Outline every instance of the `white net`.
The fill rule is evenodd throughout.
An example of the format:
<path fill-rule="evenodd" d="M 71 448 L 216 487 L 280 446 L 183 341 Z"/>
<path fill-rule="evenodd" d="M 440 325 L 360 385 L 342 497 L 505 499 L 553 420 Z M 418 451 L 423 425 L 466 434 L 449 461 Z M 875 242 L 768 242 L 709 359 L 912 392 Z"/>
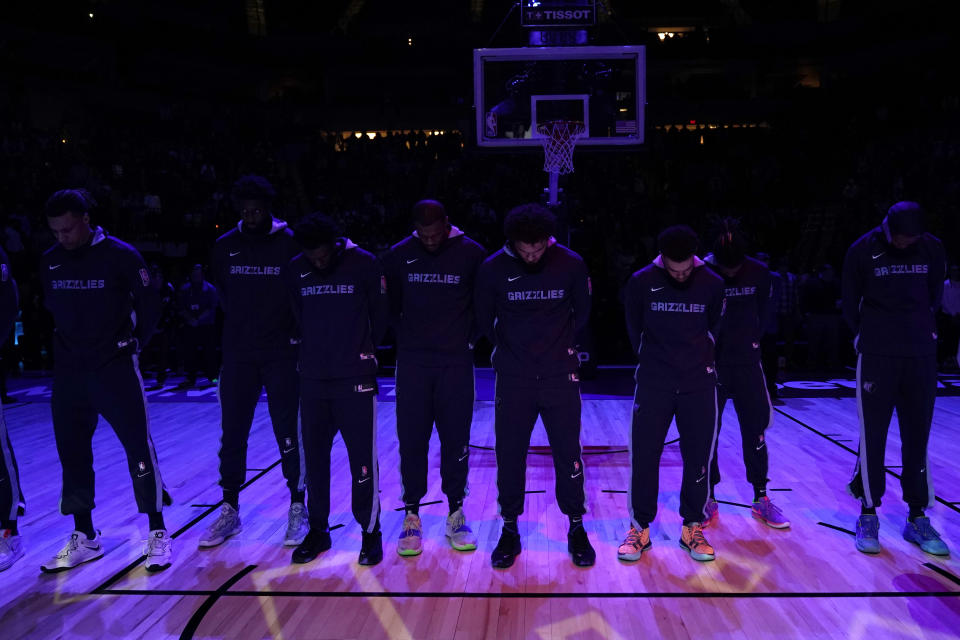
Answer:
<path fill-rule="evenodd" d="M 542 139 L 545 155 L 544 171 L 553 174 L 563 175 L 573 173 L 573 152 L 577 139 L 585 132 L 585 126 L 583 122 L 577 121 L 556 120 L 539 124 L 537 128 L 540 134 L 544 136 Z"/>

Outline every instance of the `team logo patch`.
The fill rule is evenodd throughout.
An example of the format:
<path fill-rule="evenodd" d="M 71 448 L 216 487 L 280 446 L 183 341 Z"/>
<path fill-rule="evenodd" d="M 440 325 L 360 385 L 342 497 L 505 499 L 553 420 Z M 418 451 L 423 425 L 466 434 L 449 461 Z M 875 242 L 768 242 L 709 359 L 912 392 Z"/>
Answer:
<path fill-rule="evenodd" d="M 863 390 L 867 392 L 873 394 L 876 390 L 876 384 L 871 381 L 865 381 L 862 385 Z"/>
<path fill-rule="evenodd" d="M 150 286 L 150 274 L 146 268 L 139 269 L 139 274 L 141 278 L 144 287 Z"/>
<path fill-rule="evenodd" d="M 4 282 L 8 281 L 9 277 L 9 270 L 7 264 L 0 264 L 0 282 Z"/>

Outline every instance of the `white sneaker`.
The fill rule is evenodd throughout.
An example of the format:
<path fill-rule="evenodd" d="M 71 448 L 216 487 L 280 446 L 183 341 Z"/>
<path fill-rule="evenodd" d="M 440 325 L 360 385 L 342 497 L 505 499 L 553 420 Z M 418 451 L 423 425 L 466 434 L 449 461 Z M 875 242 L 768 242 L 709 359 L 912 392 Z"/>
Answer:
<path fill-rule="evenodd" d="M 150 572 L 162 571 L 171 565 L 172 557 L 172 539 L 168 537 L 167 531 L 163 529 L 151 530 L 148 538 L 145 542 L 144 553 L 146 556 L 145 565 L 145 569 Z"/>
<path fill-rule="evenodd" d="M 12 535 L 10 529 L 5 529 L 0 532 L 0 571 L 6 570 L 14 564 L 19 558 L 23 557 L 24 553 L 22 538 L 20 535 Z"/>
<path fill-rule="evenodd" d="M 446 523 L 446 535 L 454 549 L 460 551 L 468 551 L 477 549 L 477 538 L 470 527 L 465 522 L 465 516 L 461 507 L 448 516 Z"/>
<path fill-rule="evenodd" d="M 41 565 L 41 570 L 48 573 L 60 572 L 74 567 L 80 564 L 98 559 L 104 555 L 101 543 L 101 536 L 99 531 L 96 532 L 96 538 L 88 539 L 84 533 L 79 531 L 74 531 L 60 552 L 49 561 Z"/>
<path fill-rule="evenodd" d="M 234 535 L 242 530 L 242 526 L 238 511 L 230 505 L 225 503 L 221 507 L 220 514 L 214 522 L 210 525 L 201 538 L 198 543 L 200 547 L 210 547 L 219 545 L 223 543 L 227 537 Z"/>
<path fill-rule="evenodd" d="M 285 546 L 300 546 L 309 530 L 308 514 L 304 503 L 292 503 L 288 513 L 288 525 L 285 536 L 284 543 Z"/>

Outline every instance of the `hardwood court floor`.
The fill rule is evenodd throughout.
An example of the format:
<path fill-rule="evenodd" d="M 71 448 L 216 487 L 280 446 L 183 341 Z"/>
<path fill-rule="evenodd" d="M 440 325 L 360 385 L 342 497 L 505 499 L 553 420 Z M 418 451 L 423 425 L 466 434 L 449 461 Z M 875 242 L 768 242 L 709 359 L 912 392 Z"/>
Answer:
<path fill-rule="evenodd" d="M 476 403 L 467 513 L 480 538 L 480 549 L 469 554 L 452 551 L 443 538 L 446 503 L 439 489 L 437 438 L 431 444 L 431 489 L 422 512 L 426 540 L 423 556 L 401 559 L 394 550 L 402 519 L 393 403 L 380 402 L 378 416 L 385 562 L 363 569 L 356 564 L 360 533 L 349 512 L 349 478 L 336 472 L 332 485 L 333 548 L 309 565 L 290 565 L 290 550 L 281 546 L 288 502 L 264 403 L 260 404 L 250 442 L 248 484 L 240 495 L 244 531 L 216 549 L 197 550 L 197 538 L 215 516 L 219 411 L 215 402 L 156 401 L 150 407 L 153 434 L 165 481 L 177 502 L 164 513 L 176 540 L 174 565 L 164 573 L 147 575 L 139 561 L 147 522 L 136 512 L 121 447 L 105 423 L 95 434 L 98 507 L 93 515 L 108 548 L 104 558 L 59 575 L 40 575 L 38 565 L 62 545 L 73 523 L 56 512 L 61 477 L 45 400 L 5 407 L 6 420 L 18 458 L 29 511 L 20 521 L 27 555 L 0 577 L 0 626 L 4 638 L 670 638 L 710 637 L 831 638 L 956 638 L 960 629 L 960 564 L 954 558 L 936 559 L 903 541 L 899 533 L 906 511 L 892 473 L 881 515 L 882 554 L 872 558 L 855 551 L 852 535 L 857 505 L 843 490 L 855 460 L 858 423 L 852 398 L 792 398 L 776 408 L 775 424 L 769 432 L 771 495 L 794 523 L 787 532 L 766 528 L 751 518 L 735 417 L 729 405 L 719 443 L 724 481 L 717 490 L 722 503 L 719 526 L 706 532 L 718 552 L 715 563 L 697 563 L 679 548 L 678 486 L 681 461 L 676 443 L 667 445 L 662 459 L 660 512 L 652 530 L 654 546 L 637 564 L 621 564 L 615 554 L 627 524 L 629 398 L 583 400 L 588 529 L 599 558 L 593 569 L 574 568 L 566 552 L 566 521 L 555 505 L 551 457 L 533 452 L 528 458 L 528 495 L 521 527 L 525 549 L 512 569 L 495 572 L 488 559 L 499 535 L 493 451 L 492 402 Z M 947 543 L 960 554 L 960 504 L 960 397 L 938 398 L 929 460 L 940 503 L 930 513 Z M 894 424 L 888 448 L 890 471 L 898 472 L 899 438 Z M 346 469 L 346 452 L 339 438 L 332 452 L 335 472 Z M 547 445 L 539 425 L 532 444 Z"/>

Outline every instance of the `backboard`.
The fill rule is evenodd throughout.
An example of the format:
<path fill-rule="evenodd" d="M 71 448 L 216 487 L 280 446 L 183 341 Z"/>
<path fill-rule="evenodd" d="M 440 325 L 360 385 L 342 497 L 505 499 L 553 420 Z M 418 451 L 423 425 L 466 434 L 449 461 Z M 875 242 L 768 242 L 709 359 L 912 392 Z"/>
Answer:
<path fill-rule="evenodd" d="M 576 145 L 597 146 L 637 145 L 643 143 L 645 100 L 645 52 L 643 46 L 585 46 L 581 47 L 535 47 L 474 49 L 474 73 L 477 145 L 484 147 L 539 147 L 543 144 L 537 126 L 550 120 L 575 120 L 584 122 L 586 130 Z"/>

